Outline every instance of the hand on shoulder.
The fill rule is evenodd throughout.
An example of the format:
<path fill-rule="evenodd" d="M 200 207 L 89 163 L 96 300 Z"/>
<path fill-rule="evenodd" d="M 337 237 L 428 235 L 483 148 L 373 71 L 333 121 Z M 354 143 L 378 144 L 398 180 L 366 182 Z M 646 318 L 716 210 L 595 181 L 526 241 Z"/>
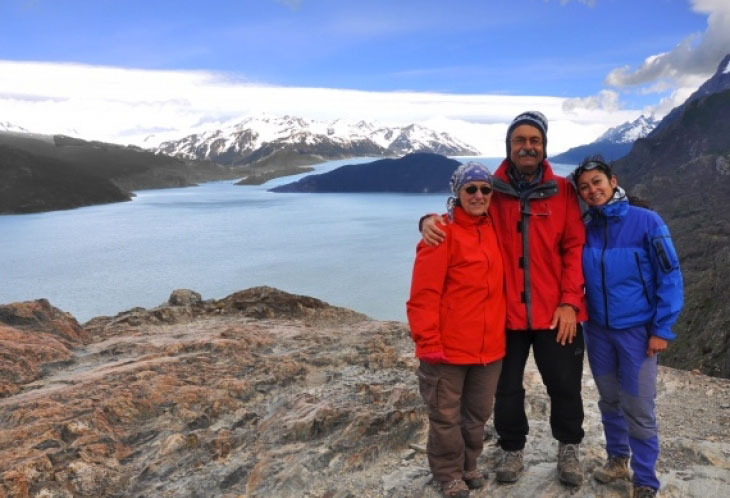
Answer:
<path fill-rule="evenodd" d="M 437 246 L 445 240 L 446 236 L 445 231 L 438 225 L 446 225 L 448 221 L 445 216 L 431 215 L 424 220 L 422 226 L 422 238 L 425 243 L 430 246 Z"/>

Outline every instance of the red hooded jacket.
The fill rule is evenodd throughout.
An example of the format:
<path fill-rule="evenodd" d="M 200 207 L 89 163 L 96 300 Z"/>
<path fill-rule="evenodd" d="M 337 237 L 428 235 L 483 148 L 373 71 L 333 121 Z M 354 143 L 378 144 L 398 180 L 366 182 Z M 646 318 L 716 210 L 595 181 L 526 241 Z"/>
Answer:
<path fill-rule="evenodd" d="M 492 224 L 488 216 L 473 217 L 457 206 L 454 210 L 454 222 L 442 227 L 447 233 L 446 242 L 434 247 L 428 246 L 422 241 L 418 244 L 412 279 L 410 299 L 407 303 L 407 313 L 413 339 L 416 345 L 416 357 L 427 353 L 442 352 L 450 364 L 487 364 L 501 359 L 505 354 L 505 322 L 506 306 L 504 292 L 504 275 L 501 256 Z"/>
<path fill-rule="evenodd" d="M 555 309 L 561 304 L 569 304 L 577 310 L 577 318 L 579 322 L 587 319 L 582 268 L 582 250 L 585 239 L 585 230 L 574 188 L 566 179 L 555 175 L 548 161 L 543 161 L 543 173 L 540 183 L 521 197 L 510 182 L 507 171 L 510 163 L 505 159 L 495 173 L 494 191 L 489 210 L 499 239 L 506 278 L 507 310 L 507 328 L 511 330 L 549 329 Z"/>

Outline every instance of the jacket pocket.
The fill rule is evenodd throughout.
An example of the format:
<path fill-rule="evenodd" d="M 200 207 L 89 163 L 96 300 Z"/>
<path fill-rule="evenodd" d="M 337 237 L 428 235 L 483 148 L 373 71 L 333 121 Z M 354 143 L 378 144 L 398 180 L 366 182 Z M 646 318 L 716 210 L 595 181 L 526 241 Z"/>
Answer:
<path fill-rule="evenodd" d="M 429 408 L 434 409 L 438 407 L 438 392 L 439 376 L 423 370 L 423 365 L 418 368 L 416 372 L 419 382 L 419 391 L 424 401 Z"/>
<path fill-rule="evenodd" d="M 640 279 L 643 290 L 644 295 L 648 304 L 651 305 L 651 304 L 647 287 L 642 271 L 638 252 L 634 252 L 634 256 L 637 267 L 638 274 Z"/>
<path fill-rule="evenodd" d="M 665 273 L 667 273 L 679 267 L 676 261 L 676 255 L 672 254 L 675 257 L 671 257 L 666 248 L 663 242 L 662 237 L 658 237 L 653 240 L 653 244 L 660 264 L 660 266 Z"/>

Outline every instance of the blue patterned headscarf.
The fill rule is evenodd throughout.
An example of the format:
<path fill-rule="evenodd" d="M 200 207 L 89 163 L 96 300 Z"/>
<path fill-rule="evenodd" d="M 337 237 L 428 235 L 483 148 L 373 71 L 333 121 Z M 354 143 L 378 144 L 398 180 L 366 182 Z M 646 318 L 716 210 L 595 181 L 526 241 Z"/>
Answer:
<path fill-rule="evenodd" d="M 460 189 L 467 183 L 475 181 L 483 181 L 492 186 L 492 175 L 488 168 L 480 163 L 471 161 L 459 166 L 452 175 L 450 182 L 450 187 L 454 196 L 448 198 L 447 203 L 447 209 L 450 220 L 453 220 L 453 211 L 457 201 Z"/>

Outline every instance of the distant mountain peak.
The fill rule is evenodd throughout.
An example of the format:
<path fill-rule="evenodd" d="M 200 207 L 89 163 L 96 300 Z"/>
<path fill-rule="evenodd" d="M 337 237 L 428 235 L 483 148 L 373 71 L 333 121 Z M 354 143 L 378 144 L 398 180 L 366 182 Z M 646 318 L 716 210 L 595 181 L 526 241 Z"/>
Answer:
<path fill-rule="evenodd" d="M 647 117 L 642 115 L 633 122 L 627 122 L 609 129 L 597 139 L 594 143 L 604 142 L 617 143 L 634 143 L 637 139 L 646 137 L 657 125 L 659 121 L 655 119 L 653 115 Z"/>
<path fill-rule="evenodd" d="M 653 115 L 647 116 L 642 115 L 634 121 L 625 123 L 609 129 L 593 142 L 589 144 L 578 146 L 552 157 L 552 161 L 556 163 L 576 164 L 586 157 L 596 154 L 601 154 L 607 161 L 612 161 L 627 154 L 636 140 L 646 137 L 656 128 L 659 123 Z"/>
<path fill-rule="evenodd" d="M 688 98 L 688 101 L 691 101 L 702 96 L 712 93 L 716 93 L 730 88 L 730 54 L 727 54 L 718 65 L 718 67 L 714 75 L 699 87 L 697 91 Z"/>

